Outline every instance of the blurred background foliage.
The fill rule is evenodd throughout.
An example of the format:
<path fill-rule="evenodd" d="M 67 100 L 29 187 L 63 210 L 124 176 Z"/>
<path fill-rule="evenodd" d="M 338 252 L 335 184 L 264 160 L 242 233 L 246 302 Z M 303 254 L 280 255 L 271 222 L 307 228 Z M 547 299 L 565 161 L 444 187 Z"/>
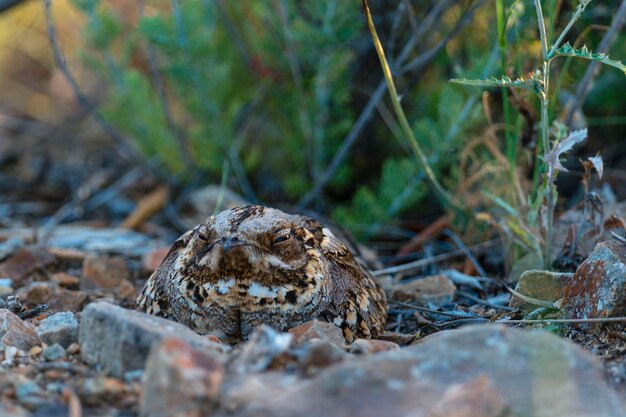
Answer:
<path fill-rule="evenodd" d="M 382 75 L 358 0 L 186 1 L 54 0 L 52 9 L 58 40 L 70 70 L 108 124 L 121 133 L 155 166 L 164 180 L 177 185 L 219 183 L 223 181 L 251 201 L 269 204 L 290 203 L 327 213 L 357 233 L 375 226 L 436 214 L 441 210 L 404 142 L 387 97 L 380 92 Z M 535 10 L 530 2 L 502 1 L 508 14 L 504 54 L 498 47 L 495 2 L 471 0 L 380 0 L 370 6 L 413 129 L 441 182 L 473 209 L 490 204 L 479 192 L 486 189 L 493 195 L 505 198 L 512 188 L 506 176 L 504 131 L 496 126 L 503 121 L 503 95 L 496 88 L 488 93 L 448 83 L 449 78 L 482 78 L 493 75 L 525 76 L 536 64 L 539 52 Z M 52 59 L 41 2 L 28 1 L 0 15 L 0 106 L 17 115 L 51 124 L 67 123 L 78 110 L 72 91 Z M 617 71 L 603 67 L 576 123 L 590 125 L 590 139 L 584 152 L 588 155 L 602 150 L 607 167 L 626 168 L 622 142 L 626 133 L 625 78 Z M 513 113 L 511 133 L 515 139 L 516 163 L 526 188 L 530 182 L 536 138 L 537 102 L 521 92 L 506 100 Z M 618 7 L 612 0 L 595 1 L 567 37 L 571 44 L 597 46 Z M 560 65 L 551 110 L 558 119 L 588 64 L 572 60 Z M 544 9 L 550 34 L 567 23 L 577 1 L 545 0 Z M 626 55 L 626 39 L 621 33 L 609 52 L 618 60 Z M 568 188 L 566 175 L 561 186 Z"/>

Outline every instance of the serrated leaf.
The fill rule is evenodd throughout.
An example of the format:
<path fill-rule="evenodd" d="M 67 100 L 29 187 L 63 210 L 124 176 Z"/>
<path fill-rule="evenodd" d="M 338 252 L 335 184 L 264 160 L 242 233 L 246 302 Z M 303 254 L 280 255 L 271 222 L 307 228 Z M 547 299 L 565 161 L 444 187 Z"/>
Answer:
<path fill-rule="evenodd" d="M 587 128 L 579 130 L 573 131 L 564 139 L 557 143 L 555 147 L 549 152 L 546 158 L 546 163 L 554 170 L 567 171 L 560 162 L 560 157 L 571 150 L 575 145 L 583 141 L 587 138 Z"/>
<path fill-rule="evenodd" d="M 608 55 L 603 53 L 592 53 L 585 45 L 581 48 L 574 48 L 568 42 L 554 51 L 550 58 L 558 56 L 567 56 L 591 60 L 602 63 L 606 65 L 612 66 L 620 70 L 626 75 L 626 65 L 617 60 L 610 59 Z"/>
<path fill-rule="evenodd" d="M 541 82 L 534 78 L 523 79 L 521 78 L 512 79 L 508 76 L 504 76 L 500 78 L 493 77 L 488 79 L 451 79 L 450 82 L 466 85 L 480 87 L 497 87 L 520 88 L 528 90 L 538 94 L 543 88 Z"/>
<path fill-rule="evenodd" d="M 601 156 L 599 155 L 594 156 L 596 157 L 589 157 L 588 159 L 593 165 L 600 179 L 602 178 L 603 172 L 603 160 Z"/>

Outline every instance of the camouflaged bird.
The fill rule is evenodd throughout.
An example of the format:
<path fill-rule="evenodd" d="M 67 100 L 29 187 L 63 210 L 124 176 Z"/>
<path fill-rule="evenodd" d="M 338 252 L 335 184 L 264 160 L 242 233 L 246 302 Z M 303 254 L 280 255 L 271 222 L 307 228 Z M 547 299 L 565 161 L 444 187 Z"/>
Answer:
<path fill-rule="evenodd" d="M 199 333 L 215 335 L 224 342 L 233 344 L 247 339 L 257 325 L 264 323 L 280 330 L 285 330 L 313 319 L 328 321 L 340 327 L 347 342 L 351 342 L 357 337 L 372 337 L 383 332 L 386 315 L 386 298 L 383 290 L 375 281 L 367 268 L 357 262 L 347 247 L 329 230 L 313 219 L 304 216 L 287 214 L 279 210 L 260 206 L 248 206 L 227 210 L 208 219 L 176 240 L 162 264 L 150 277 L 137 301 L 139 310 L 181 322 Z"/>

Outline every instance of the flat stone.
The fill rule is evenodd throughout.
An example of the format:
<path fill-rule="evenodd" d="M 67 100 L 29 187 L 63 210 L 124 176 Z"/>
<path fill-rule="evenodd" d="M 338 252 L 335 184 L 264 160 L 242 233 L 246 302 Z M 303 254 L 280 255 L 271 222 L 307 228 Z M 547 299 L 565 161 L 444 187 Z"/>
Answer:
<path fill-rule="evenodd" d="M 222 393 L 224 409 L 218 416 L 235 415 L 242 417 L 264 415 L 277 417 L 333 415 L 338 417 L 399 416 L 467 416 L 600 417 L 623 417 L 626 412 L 615 391 L 606 384 L 600 361 L 574 344 L 544 331 L 531 331 L 494 325 L 481 325 L 440 332 L 431 336 L 421 344 L 402 349 L 379 353 L 334 365 L 308 380 L 288 381 L 284 378 L 265 378 L 254 386 L 258 393 L 251 392 L 250 379 L 238 380 L 239 386 L 228 383 Z"/>
<path fill-rule="evenodd" d="M 168 337 L 181 339 L 193 346 L 200 349 L 205 349 L 223 359 L 222 354 L 228 351 L 230 347 L 210 341 L 207 337 L 199 335 L 183 325 L 169 320 L 135 311 L 125 309 L 106 302 L 96 302 L 88 305 L 82 313 L 79 331 L 79 340 L 81 348 L 81 358 L 87 363 L 101 366 L 112 375 L 121 378 L 126 372 L 144 368 L 151 346 Z"/>
<path fill-rule="evenodd" d="M 128 278 L 129 272 L 124 258 L 120 257 L 99 256 L 91 255 L 85 258 L 82 266 L 81 289 L 114 288 Z"/>
<path fill-rule="evenodd" d="M 20 318 L 7 309 L 0 309 L 0 347 L 7 347 L 11 346 L 23 351 L 27 351 L 36 346 L 40 345 L 41 341 L 36 334 L 34 328 L 31 324 L 21 320 Z"/>
<path fill-rule="evenodd" d="M 392 298 L 401 301 L 416 302 L 421 305 L 430 305 L 439 306 L 451 302 L 457 287 L 453 283 L 445 274 L 431 276 L 417 279 L 411 282 L 404 284 L 398 284 L 393 287 Z"/>
<path fill-rule="evenodd" d="M 153 347 L 148 358 L 142 385 L 143 389 L 140 401 L 140 415 L 148 417 L 167 417 L 171 416 L 184 417 L 197 417 L 210 414 L 216 405 L 224 373 L 224 369 L 219 359 L 210 351 L 196 349 L 183 340 L 174 338 L 166 338 Z"/>
<path fill-rule="evenodd" d="M 42 341 L 49 345 L 57 343 L 66 348 L 77 341 L 79 323 L 72 312 L 59 312 L 48 317 L 40 322 L 36 330 L 37 334 Z"/>
<path fill-rule="evenodd" d="M 80 311 L 89 298 L 84 292 L 70 290 L 60 287 L 56 282 L 34 282 L 19 290 L 18 294 L 20 298 L 30 305 L 48 304 L 48 309 L 45 311 L 51 313 L 62 311 Z"/>
<path fill-rule="evenodd" d="M 622 316 L 626 315 L 626 245 L 617 241 L 605 241 L 597 244 L 594 250 L 584 262 L 580 265 L 572 278 L 565 287 L 562 308 L 565 318 L 580 319 Z"/>
<path fill-rule="evenodd" d="M 317 320 L 312 320 L 291 329 L 288 332 L 293 335 L 293 343 L 296 345 L 301 345 L 314 339 L 326 340 L 338 346 L 345 346 L 345 341 L 342 330 L 338 327 L 330 323 Z"/>
<path fill-rule="evenodd" d="M 523 295 L 536 299 L 549 302 L 554 302 L 562 298 L 565 285 L 571 278 L 573 274 L 569 273 L 563 273 L 540 270 L 529 270 L 522 273 L 516 286 L 515 291 Z M 536 309 L 538 306 L 524 301 L 513 295 L 509 304 L 511 307 L 521 309 L 524 313 L 528 313 Z"/>

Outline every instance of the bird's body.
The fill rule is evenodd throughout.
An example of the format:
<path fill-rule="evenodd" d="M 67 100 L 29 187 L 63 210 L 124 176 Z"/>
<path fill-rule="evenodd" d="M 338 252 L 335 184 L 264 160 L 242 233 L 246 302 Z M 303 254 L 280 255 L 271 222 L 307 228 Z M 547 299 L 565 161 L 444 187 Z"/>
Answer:
<path fill-rule="evenodd" d="M 386 315 L 386 301 L 384 292 L 366 268 L 357 262 L 348 249 L 331 231 L 312 219 L 261 206 L 249 206 L 227 210 L 210 218 L 177 240 L 161 265 L 148 280 L 138 300 L 138 309 L 183 323 L 200 334 L 213 334 L 228 343 L 236 343 L 248 338 L 257 325 L 266 324 L 280 330 L 285 330 L 313 319 L 328 321 L 342 328 L 346 341 L 350 342 L 356 337 L 371 337 L 383 332 Z"/>

